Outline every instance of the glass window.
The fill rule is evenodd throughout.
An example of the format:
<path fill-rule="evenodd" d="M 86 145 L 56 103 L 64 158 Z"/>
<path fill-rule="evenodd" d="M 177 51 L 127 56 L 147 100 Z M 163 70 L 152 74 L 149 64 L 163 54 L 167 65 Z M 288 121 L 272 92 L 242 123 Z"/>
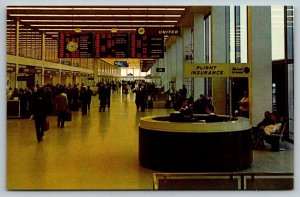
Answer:
<path fill-rule="evenodd" d="M 294 57 L 293 52 L 294 54 L 293 47 L 293 38 L 294 20 L 294 11 L 293 6 L 286 6 L 286 30 L 287 36 L 286 40 L 287 50 L 287 59 L 294 59 Z"/>
<path fill-rule="evenodd" d="M 121 74 L 122 78 L 123 76 L 127 76 L 127 69 L 125 68 L 121 68 Z"/>
<path fill-rule="evenodd" d="M 280 60 L 285 58 L 284 34 L 284 6 L 272 6 L 271 9 L 271 13 L 272 33 L 272 60 Z"/>

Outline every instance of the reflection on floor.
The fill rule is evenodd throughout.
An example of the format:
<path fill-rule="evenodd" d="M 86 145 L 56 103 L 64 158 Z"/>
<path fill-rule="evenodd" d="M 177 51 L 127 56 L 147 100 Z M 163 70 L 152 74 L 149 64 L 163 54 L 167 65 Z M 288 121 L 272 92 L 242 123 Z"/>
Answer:
<path fill-rule="evenodd" d="M 125 97 L 120 94 L 113 93 L 112 96 L 111 107 L 104 112 L 99 112 L 98 108 L 99 104 L 98 97 L 93 97 L 91 110 L 88 115 L 82 116 L 80 112 L 73 112 L 73 121 L 65 123 L 65 128 L 56 128 L 56 116 L 49 116 L 50 125 L 50 129 L 45 135 L 45 140 L 39 144 L 36 140 L 35 136 L 34 123 L 27 119 L 9 119 L 7 122 L 7 189 L 12 190 L 82 190 L 111 190 L 128 189 L 149 190 L 153 189 L 153 175 L 154 171 L 143 168 L 139 166 L 138 157 L 138 126 L 139 118 L 143 116 L 156 115 L 168 115 L 173 110 L 159 109 L 147 109 L 146 112 L 136 112 L 133 93 Z M 276 152 L 271 152 L 266 150 L 260 151 L 254 151 L 254 161 L 252 167 L 244 171 L 251 172 L 294 172 L 294 167 L 293 146 L 288 145 L 288 151 Z"/>

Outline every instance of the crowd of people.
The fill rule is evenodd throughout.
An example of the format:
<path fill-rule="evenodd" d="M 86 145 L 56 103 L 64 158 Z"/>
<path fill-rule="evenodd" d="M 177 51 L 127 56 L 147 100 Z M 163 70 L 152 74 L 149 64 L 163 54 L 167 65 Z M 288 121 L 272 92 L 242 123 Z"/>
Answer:
<path fill-rule="evenodd" d="M 48 129 L 46 127 L 47 120 L 47 116 L 53 114 L 58 116 L 57 122 L 57 126 L 63 128 L 65 122 L 68 118 L 69 111 L 79 111 L 81 107 L 82 115 L 86 115 L 90 107 L 91 102 L 93 93 L 90 87 L 83 84 L 79 85 L 79 84 L 72 86 L 70 83 L 69 86 L 57 84 L 56 86 L 49 84 L 43 86 L 37 85 L 31 89 L 27 88 L 21 89 L 16 88 L 12 91 L 8 90 L 7 93 L 7 100 L 20 100 L 20 117 L 34 119 L 36 131 L 36 135 L 38 142 L 43 140 L 44 131 Z"/>
<path fill-rule="evenodd" d="M 20 101 L 20 114 L 21 118 L 30 118 L 34 117 L 35 122 L 37 141 L 42 141 L 45 128 L 46 117 L 51 114 L 57 115 L 57 126 L 63 128 L 68 115 L 68 112 L 81 110 L 82 115 L 86 115 L 90 109 L 93 92 L 90 87 L 83 84 L 72 85 L 70 84 L 67 86 L 58 84 L 55 86 L 52 84 L 48 84 L 40 87 L 38 84 L 33 89 L 25 88 L 15 88 L 14 90 L 10 89 L 7 92 L 7 98 L 8 100 L 12 99 Z M 128 94 L 130 91 L 136 94 L 135 101 L 137 111 L 145 112 L 146 107 L 151 108 L 149 102 L 153 99 L 152 96 L 163 90 L 157 88 L 155 84 L 142 81 L 125 81 L 117 82 L 114 81 L 110 82 L 99 82 L 97 85 L 97 92 L 99 96 L 99 112 L 105 112 L 106 107 L 110 108 L 111 92 L 118 92 L 122 88 L 124 94 Z M 195 100 L 191 97 L 187 98 L 187 91 L 184 85 L 183 88 L 173 93 L 169 93 L 171 100 L 166 101 L 171 103 L 174 110 L 180 113 L 184 120 L 190 121 L 195 119 L 194 114 L 208 114 L 206 122 L 217 122 L 222 120 L 215 114 L 211 98 L 207 98 L 205 95 L 201 94 L 199 98 Z M 281 126 L 280 118 L 277 114 L 266 111 L 265 113 L 265 117 L 257 126 L 253 128 L 253 147 L 257 149 L 264 148 L 264 141 L 270 133 L 277 132 Z M 238 104 L 244 109 L 248 109 L 249 103 L 246 91 L 244 97 Z M 247 110 L 241 110 L 246 114 Z"/>

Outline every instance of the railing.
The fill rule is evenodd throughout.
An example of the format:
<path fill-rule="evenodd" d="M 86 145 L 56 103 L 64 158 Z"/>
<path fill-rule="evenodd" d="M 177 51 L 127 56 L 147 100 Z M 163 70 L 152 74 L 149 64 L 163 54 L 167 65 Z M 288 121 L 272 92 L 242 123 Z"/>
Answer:
<path fill-rule="evenodd" d="M 245 173 L 153 173 L 153 184 L 154 190 L 292 190 L 294 187 L 294 173 L 268 173 L 270 172 L 256 173 L 247 172 Z"/>

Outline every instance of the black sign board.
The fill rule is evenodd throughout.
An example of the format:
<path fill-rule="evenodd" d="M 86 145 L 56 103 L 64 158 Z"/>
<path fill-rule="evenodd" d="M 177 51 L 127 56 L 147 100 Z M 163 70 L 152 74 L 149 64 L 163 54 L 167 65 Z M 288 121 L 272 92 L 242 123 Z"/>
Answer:
<path fill-rule="evenodd" d="M 41 67 L 29 66 L 20 66 L 19 69 L 19 73 L 25 73 L 36 74 L 40 74 L 42 73 L 42 69 Z"/>
<path fill-rule="evenodd" d="M 181 31 L 180 27 L 162 27 L 148 28 L 150 27 L 146 28 L 140 27 L 141 28 L 137 28 L 137 30 L 138 34 L 145 35 L 143 34 L 152 35 L 168 35 L 177 36 L 181 35 Z"/>
<path fill-rule="evenodd" d="M 127 33 L 119 33 L 104 32 L 100 33 L 96 33 L 95 36 L 95 57 L 98 58 L 128 58 L 129 56 L 129 34 Z"/>
<path fill-rule="evenodd" d="M 151 67 L 152 67 L 155 62 L 154 60 L 141 60 L 140 62 L 140 66 L 141 72 L 148 72 Z"/>
<path fill-rule="evenodd" d="M 58 47 L 58 57 L 61 58 L 142 58 L 163 58 L 164 52 L 164 39 L 163 34 L 156 34 L 152 35 L 146 34 L 142 35 L 140 34 L 118 33 L 104 32 L 88 33 L 62 32 L 59 34 Z"/>
<path fill-rule="evenodd" d="M 156 72 L 165 72 L 165 68 L 156 68 Z"/>
<path fill-rule="evenodd" d="M 16 65 L 15 65 L 10 64 L 9 66 L 8 64 L 6 68 L 7 72 L 16 72 Z"/>
<path fill-rule="evenodd" d="M 59 76 L 59 72 L 60 74 L 59 70 L 53 69 L 45 69 L 44 71 L 44 75 L 49 76 L 49 75 L 54 76 Z"/>
<path fill-rule="evenodd" d="M 68 71 L 65 70 L 61 71 L 61 76 L 65 77 L 70 76 L 72 76 L 72 71 Z"/>
<path fill-rule="evenodd" d="M 62 32 L 59 34 L 58 47 L 58 57 L 61 58 L 90 58 L 94 57 L 93 51 L 94 47 L 94 42 L 93 33 L 84 33 L 66 32 Z M 73 46 L 73 48 L 70 47 L 71 43 Z"/>
<path fill-rule="evenodd" d="M 131 48 L 133 48 L 134 43 L 135 45 L 135 54 L 131 51 L 132 55 L 135 55 L 134 57 L 137 58 L 163 58 L 164 56 L 164 37 L 161 35 L 140 35 L 136 34 L 135 36 L 131 36 L 132 40 L 131 39 L 132 44 Z M 132 39 L 135 37 L 135 40 Z"/>

